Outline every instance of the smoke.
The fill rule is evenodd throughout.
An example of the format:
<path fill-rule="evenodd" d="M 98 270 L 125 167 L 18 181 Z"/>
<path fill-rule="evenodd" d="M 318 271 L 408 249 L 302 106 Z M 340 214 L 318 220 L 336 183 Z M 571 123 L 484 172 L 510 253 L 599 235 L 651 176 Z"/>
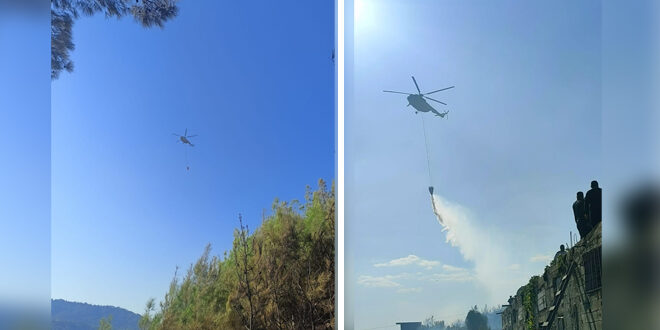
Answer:
<path fill-rule="evenodd" d="M 505 247 L 506 240 L 501 233 L 497 233 L 491 228 L 481 225 L 475 221 L 467 209 L 458 204 L 450 202 L 437 195 L 432 195 L 431 199 L 434 213 L 446 236 L 446 242 L 457 248 L 465 260 L 474 264 L 474 277 L 478 284 L 482 285 L 489 295 L 485 297 L 489 303 L 499 303 L 503 301 L 517 289 L 524 281 L 516 271 L 509 252 Z"/>

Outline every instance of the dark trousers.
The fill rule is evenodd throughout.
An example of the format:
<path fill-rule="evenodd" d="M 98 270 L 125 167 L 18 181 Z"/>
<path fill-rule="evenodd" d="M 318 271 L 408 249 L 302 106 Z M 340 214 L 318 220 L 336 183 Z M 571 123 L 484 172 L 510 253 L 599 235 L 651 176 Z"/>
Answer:
<path fill-rule="evenodd" d="M 577 228 L 579 232 L 581 239 L 585 237 L 593 228 L 590 223 L 589 220 L 585 219 L 581 219 L 577 220 Z"/>

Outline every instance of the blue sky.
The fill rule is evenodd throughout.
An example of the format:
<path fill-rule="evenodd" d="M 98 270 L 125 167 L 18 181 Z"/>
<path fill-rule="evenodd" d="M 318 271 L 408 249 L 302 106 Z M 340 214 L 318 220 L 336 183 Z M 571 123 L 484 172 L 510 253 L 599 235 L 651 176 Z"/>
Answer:
<path fill-rule="evenodd" d="M 347 276 L 347 317 L 354 320 L 356 330 L 389 325 L 402 321 L 420 321 L 429 316 L 448 320 L 463 319 L 471 306 L 501 304 L 533 275 L 540 272 L 562 243 L 569 243 L 569 231 L 576 232 L 571 207 L 576 191 L 588 189 L 590 180 L 601 178 L 601 66 L 600 4 L 592 0 L 578 3 L 534 2 L 446 1 L 356 0 L 349 98 L 346 113 L 346 201 L 346 224 Z M 429 185 L 421 118 L 406 107 L 405 95 L 385 94 L 381 90 L 415 91 L 410 75 L 414 75 L 424 92 L 456 84 L 456 88 L 433 95 L 449 104 L 449 120 L 425 116 L 435 191 L 466 224 L 456 247 L 446 242 L 446 234 L 433 215 L 427 189 Z"/>
<path fill-rule="evenodd" d="M 91 303 L 114 305 L 141 312 L 148 297 L 163 298 L 177 265 L 185 269 L 201 254 L 205 245 L 211 242 L 217 255 L 230 248 L 239 212 L 252 229 L 261 222 L 262 209 L 269 210 L 275 197 L 282 200 L 303 199 L 306 185 L 316 186 L 318 179 L 334 179 L 334 65 L 330 58 L 334 44 L 334 5 L 331 1 L 234 3 L 213 1 L 180 1 L 180 15 L 162 29 L 144 29 L 130 19 L 107 20 L 100 16 L 78 20 L 73 30 L 76 49 L 72 54 L 76 68 L 72 74 L 63 73 L 52 85 L 52 297 Z M 188 134 L 197 134 L 194 148 L 185 149 L 171 133 L 182 133 L 188 127 Z M 186 172 L 186 156 L 191 170 Z"/>
<path fill-rule="evenodd" d="M 274 198 L 302 198 L 304 186 L 333 176 L 332 43 L 332 4 L 267 3 L 238 5 L 183 1 L 181 15 L 163 29 L 144 30 L 128 18 L 118 21 L 95 17 L 75 22 L 75 73 L 65 74 L 49 88 L 49 26 L 45 7 L 41 21 L 0 13 L 0 48 L 14 50 L 0 53 L 0 128 L 4 134 L 0 146 L 6 156 L 0 164 L 0 227 L 0 263 L 6 266 L 0 281 L 0 302 L 46 303 L 50 297 L 116 305 L 140 312 L 147 297 L 162 297 L 177 264 L 185 269 L 210 241 L 218 254 L 229 247 L 238 211 L 253 228 Z M 443 319 L 462 318 L 470 305 L 504 301 L 491 295 L 490 283 L 476 281 L 476 260 L 467 260 L 458 247 L 449 246 L 430 210 L 420 120 L 407 110 L 403 97 L 381 93 L 382 89 L 414 90 L 409 75 L 415 74 L 423 90 L 458 85 L 439 97 L 449 103 L 450 120 L 427 121 L 436 189 L 445 200 L 462 206 L 471 229 L 488 244 L 505 260 L 515 287 L 537 272 L 573 228 L 569 206 L 577 189 L 586 189 L 589 180 L 604 171 L 605 209 L 636 173 L 658 171 L 653 134 L 656 79 L 649 68 L 657 70 L 657 13 L 651 0 L 630 5 L 598 4 L 592 1 L 572 4 L 501 2 L 496 6 L 486 1 L 419 1 L 415 6 L 403 1 L 363 1 L 357 28 L 354 67 L 348 66 L 347 97 L 358 95 L 346 113 L 346 183 L 347 315 L 356 321 L 357 329 L 390 325 L 400 320 L 420 320 L 432 314 Z M 185 172 L 185 152 L 170 134 L 187 128 L 198 137 L 188 155 L 191 171 Z M 598 117 L 597 108 L 603 109 L 599 125 L 579 125 L 586 116 Z M 605 240 L 617 233 L 614 221 L 605 223 Z"/>
<path fill-rule="evenodd" d="M 0 7 L 0 49 L 7 50 L 0 53 L 0 127 L 3 137 L 0 141 L 0 149 L 3 153 L 0 163 L 0 261 L 3 267 L 0 277 L 0 310 L 8 304 L 13 308 L 19 307 L 40 308 L 48 307 L 50 288 L 50 142 L 50 79 L 48 75 L 50 63 L 49 59 L 50 31 L 47 7 L 41 12 L 29 15 L 8 9 L 4 1 Z"/>

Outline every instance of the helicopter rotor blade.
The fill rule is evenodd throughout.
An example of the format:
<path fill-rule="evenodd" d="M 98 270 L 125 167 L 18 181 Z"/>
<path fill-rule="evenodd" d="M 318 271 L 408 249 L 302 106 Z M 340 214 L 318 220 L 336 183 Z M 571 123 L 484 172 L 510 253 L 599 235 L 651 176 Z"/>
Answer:
<path fill-rule="evenodd" d="M 186 128 L 183 136 L 187 136 L 187 128 Z"/>
<path fill-rule="evenodd" d="M 444 105 L 448 105 L 447 104 L 438 100 L 425 96 L 423 96 L 424 98 L 440 103 Z"/>
<path fill-rule="evenodd" d="M 174 133 L 171 134 L 178 137 L 181 135 Z"/>
<path fill-rule="evenodd" d="M 186 137 L 188 138 L 196 137 L 198 135 L 197 134 L 188 136 Z"/>
<path fill-rule="evenodd" d="M 422 94 L 418 85 L 414 76 L 411 76 L 413 81 L 414 81 L 414 83 L 419 94 Z"/>
<path fill-rule="evenodd" d="M 397 91 L 383 90 L 383 92 L 394 93 L 409 95 L 410 95 L 410 93 L 400 92 Z"/>
<path fill-rule="evenodd" d="M 427 95 L 442 91 L 450 89 L 455 87 L 456 86 L 451 86 L 449 87 L 437 90 L 423 94 L 423 95 Z"/>

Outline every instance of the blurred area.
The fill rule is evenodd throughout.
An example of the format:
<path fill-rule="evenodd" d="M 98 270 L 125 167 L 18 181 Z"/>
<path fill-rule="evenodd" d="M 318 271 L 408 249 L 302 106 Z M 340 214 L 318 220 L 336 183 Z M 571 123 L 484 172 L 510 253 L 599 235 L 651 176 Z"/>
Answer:
<path fill-rule="evenodd" d="M 22 17 L 29 16 L 34 18 L 41 17 L 43 18 L 44 10 L 49 10 L 49 6 L 50 2 L 43 0 L 0 0 L 0 10 L 2 13 L 2 17 L 6 19 L 11 16 L 16 17 Z"/>
<path fill-rule="evenodd" d="M 657 313 L 660 307 L 660 190 L 658 184 L 649 184 L 632 189 L 620 205 L 620 218 L 623 223 L 625 240 L 615 248 L 611 248 L 603 257 L 604 314 L 603 319 L 605 329 L 660 329 L 660 317 Z"/>
<path fill-rule="evenodd" d="M 602 8 L 602 143 L 603 173 L 610 189 L 604 194 L 603 249 L 603 319 L 604 329 L 660 329 L 660 265 L 660 167 L 659 110 L 660 102 L 658 94 L 660 71 L 659 55 L 660 37 L 660 5 L 655 1 L 644 0 L 633 2 L 604 1 Z"/>
<path fill-rule="evenodd" d="M 2 136 L 0 143 L 0 247 L 0 329 L 40 329 L 48 327 L 50 312 L 50 91 L 50 13 L 48 1 L 11 1 L 1 0 L 0 5 L 0 129 Z"/>

